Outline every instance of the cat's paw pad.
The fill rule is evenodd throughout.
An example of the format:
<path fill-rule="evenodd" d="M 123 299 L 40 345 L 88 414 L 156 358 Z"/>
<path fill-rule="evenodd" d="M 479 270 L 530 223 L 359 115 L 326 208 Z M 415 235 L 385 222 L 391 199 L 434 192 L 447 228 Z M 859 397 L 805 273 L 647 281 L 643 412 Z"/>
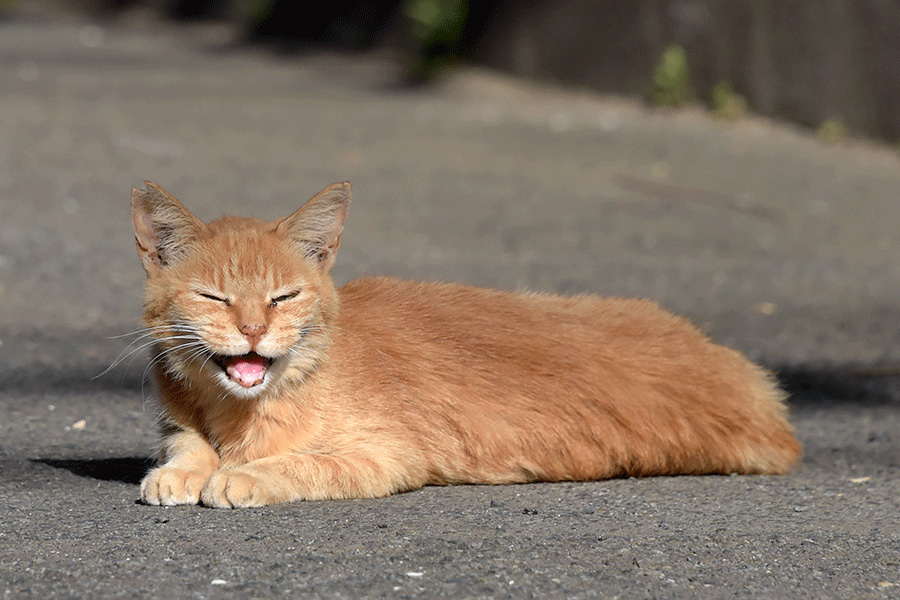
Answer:
<path fill-rule="evenodd" d="M 141 482 L 141 494 L 142 500 L 145 504 L 170 506 L 184 504 L 198 504 L 200 497 L 200 493 L 207 479 L 207 475 L 199 471 L 163 467 L 159 467 L 150 471 Z"/>
<path fill-rule="evenodd" d="M 204 506 L 219 508 L 259 507 L 272 503 L 267 487 L 262 479 L 257 475 L 236 469 L 234 470 L 220 470 L 215 472 L 206 483 L 200 494 L 200 500 Z"/>

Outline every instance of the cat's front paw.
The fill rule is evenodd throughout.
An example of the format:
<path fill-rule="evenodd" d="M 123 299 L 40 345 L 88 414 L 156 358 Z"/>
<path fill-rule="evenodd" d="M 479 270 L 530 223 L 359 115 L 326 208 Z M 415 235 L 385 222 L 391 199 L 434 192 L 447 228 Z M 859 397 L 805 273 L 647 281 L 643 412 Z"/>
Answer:
<path fill-rule="evenodd" d="M 208 478 L 207 474 L 199 471 L 164 467 L 152 469 L 141 482 L 141 492 L 142 500 L 145 504 L 170 506 L 184 504 L 198 504 L 201 491 Z"/>
<path fill-rule="evenodd" d="M 203 505 L 216 508 L 235 508 L 264 506 L 278 501 L 273 498 L 266 482 L 258 475 L 238 469 L 215 471 L 207 481 L 200 494 L 200 500 Z"/>

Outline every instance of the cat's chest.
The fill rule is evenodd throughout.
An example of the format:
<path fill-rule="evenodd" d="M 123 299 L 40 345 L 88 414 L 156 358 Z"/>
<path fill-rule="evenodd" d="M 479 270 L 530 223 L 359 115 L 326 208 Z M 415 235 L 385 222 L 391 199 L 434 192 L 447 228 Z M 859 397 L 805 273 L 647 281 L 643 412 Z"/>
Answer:
<path fill-rule="evenodd" d="M 315 436 L 316 420 L 299 413 L 294 406 L 263 406 L 261 407 L 242 407 L 238 410 L 222 411 L 209 411 L 204 420 L 204 430 L 209 440 L 219 455 L 224 467 L 237 465 L 262 458 L 304 449 L 310 445 Z"/>

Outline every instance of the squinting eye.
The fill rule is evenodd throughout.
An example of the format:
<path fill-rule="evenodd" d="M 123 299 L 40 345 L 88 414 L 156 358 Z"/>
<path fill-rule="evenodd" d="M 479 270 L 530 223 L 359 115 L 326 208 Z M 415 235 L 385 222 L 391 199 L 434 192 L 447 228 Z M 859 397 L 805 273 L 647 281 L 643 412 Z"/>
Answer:
<path fill-rule="evenodd" d="M 293 291 L 295 292 L 288 293 L 272 299 L 271 304 L 272 306 L 276 306 L 278 303 L 290 300 L 297 296 L 299 293 L 299 291 Z"/>
<path fill-rule="evenodd" d="M 207 299 L 223 303 L 230 306 L 231 303 L 229 299 L 221 297 L 211 294 L 202 292 L 198 292 L 199 295 Z"/>

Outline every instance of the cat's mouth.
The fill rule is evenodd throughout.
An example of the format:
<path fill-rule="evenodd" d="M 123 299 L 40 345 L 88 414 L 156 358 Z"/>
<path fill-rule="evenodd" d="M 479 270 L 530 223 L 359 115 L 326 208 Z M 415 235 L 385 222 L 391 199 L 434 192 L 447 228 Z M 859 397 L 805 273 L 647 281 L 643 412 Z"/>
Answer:
<path fill-rule="evenodd" d="M 251 388 L 264 382 L 267 371 L 275 360 L 253 352 L 241 355 L 214 355 L 213 360 L 226 374 L 231 380 L 246 388 Z"/>

